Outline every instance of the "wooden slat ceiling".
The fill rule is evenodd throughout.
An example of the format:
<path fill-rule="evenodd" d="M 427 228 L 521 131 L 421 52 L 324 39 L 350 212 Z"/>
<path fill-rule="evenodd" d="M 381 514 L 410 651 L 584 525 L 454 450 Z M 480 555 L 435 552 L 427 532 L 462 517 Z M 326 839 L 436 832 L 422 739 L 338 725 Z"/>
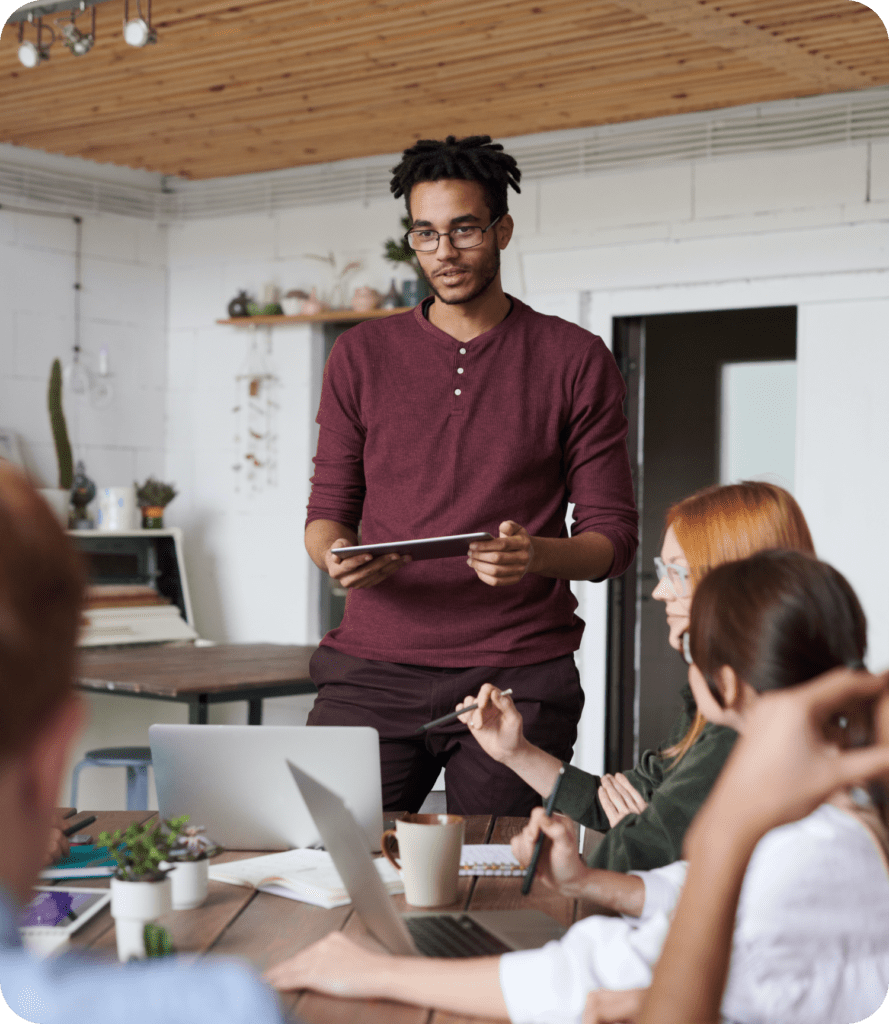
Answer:
<path fill-rule="evenodd" d="M 153 19 L 159 42 L 138 51 L 122 42 L 122 0 L 97 6 L 97 41 L 91 53 L 76 58 L 56 42 L 49 62 L 28 71 L 16 58 L 17 26 L 7 25 L 0 38 L 0 141 L 197 180 L 398 151 L 418 138 L 485 133 L 500 137 L 617 122 L 801 96 L 861 89 L 889 83 L 889 39 L 877 14 L 854 0 L 399 0 L 208 0 L 202 3 L 154 0 Z"/>

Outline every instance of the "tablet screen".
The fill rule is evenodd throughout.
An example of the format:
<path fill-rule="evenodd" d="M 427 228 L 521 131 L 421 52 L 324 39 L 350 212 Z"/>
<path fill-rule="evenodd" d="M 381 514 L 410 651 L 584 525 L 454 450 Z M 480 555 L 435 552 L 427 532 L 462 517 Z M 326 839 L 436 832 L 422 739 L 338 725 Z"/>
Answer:
<path fill-rule="evenodd" d="M 91 890 L 76 890 L 53 889 L 34 892 L 34 897 L 19 915 L 19 927 L 69 928 L 100 902 L 106 902 L 109 898 L 109 892 L 98 893 Z"/>

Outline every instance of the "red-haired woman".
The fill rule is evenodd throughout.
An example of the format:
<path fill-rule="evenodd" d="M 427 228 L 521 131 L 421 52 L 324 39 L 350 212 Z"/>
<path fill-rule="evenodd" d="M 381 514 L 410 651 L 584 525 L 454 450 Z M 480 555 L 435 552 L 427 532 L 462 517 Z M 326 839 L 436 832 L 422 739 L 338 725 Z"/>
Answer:
<path fill-rule="evenodd" d="M 685 832 L 708 794 L 735 741 L 735 730 L 703 721 L 687 684 L 681 692 L 684 708 L 660 751 L 645 751 L 635 769 L 613 776 L 597 777 L 567 764 L 554 809 L 582 824 L 607 833 L 588 861 L 591 867 L 621 871 L 651 869 L 680 859 Z M 745 482 L 706 488 L 670 507 L 666 517 L 666 530 L 660 556 L 655 559 L 659 580 L 651 596 L 664 603 L 671 647 L 681 653 L 688 628 L 691 599 L 696 585 L 711 568 L 768 549 L 787 549 L 815 553 L 803 512 L 785 489 L 765 482 Z M 521 719 L 512 700 L 487 684 L 476 697 L 468 697 L 463 704 L 478 703 L 480 708 L 464 718 L 476 739 L 491 756 L 510 767 L 545 798 L 550 792 L 563 763 L 524 739 Z"/>

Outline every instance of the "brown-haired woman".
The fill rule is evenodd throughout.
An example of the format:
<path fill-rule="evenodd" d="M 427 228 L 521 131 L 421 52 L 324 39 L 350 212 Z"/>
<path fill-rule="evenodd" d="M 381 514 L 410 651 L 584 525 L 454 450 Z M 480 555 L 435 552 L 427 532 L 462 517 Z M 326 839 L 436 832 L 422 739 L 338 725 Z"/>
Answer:
<path fill-rule="evenodd" d="M 567 764 L 554 809 L 588 827 L 607 833 L 590 857 L 589 866 L 619 871 L 651 869 L 680 859 L 683 839 L 690 822 L 706 798 L 737 737 L 733 729 L 706 723 L 699 713 L 687 684 L 682 690 L 683 709 L 660 751 L 645 751 L 634 770 L 599 778 Z M 706 488 L 672 506 L 667 513 L 665 534 L 660 556 L 655 559 L 659 580 L 651 596 L 664 603 L 671 647 L 682 653 L 694 588 L 712 567 L 768 549 L 788 549 L 815 553 L 807 523 L 795 499 L 783 488 L 764 482 L 746 482 Z M 479 703 L 479 709 L 464 718 L 476 739 L 491 756 L 510 767 L 545 798 L 550 793 L 563 763 L 525 740 L 520 716 L 510 698 L 486 683 L 476 697 L 468 697 L 464 703 Z"/>

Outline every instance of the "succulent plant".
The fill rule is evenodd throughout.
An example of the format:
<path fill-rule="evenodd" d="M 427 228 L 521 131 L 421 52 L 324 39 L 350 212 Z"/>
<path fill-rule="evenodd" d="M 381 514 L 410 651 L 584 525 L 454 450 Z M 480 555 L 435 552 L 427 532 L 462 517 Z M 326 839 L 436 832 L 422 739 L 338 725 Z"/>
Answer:
<path fill-rule="evenodd" d="M 161 482 L 150 476 L 143 484 L 134 483 L 138 504 L 142 507 L 164 507 L 172 501 L 178 493 L 173 485 Z"/>

